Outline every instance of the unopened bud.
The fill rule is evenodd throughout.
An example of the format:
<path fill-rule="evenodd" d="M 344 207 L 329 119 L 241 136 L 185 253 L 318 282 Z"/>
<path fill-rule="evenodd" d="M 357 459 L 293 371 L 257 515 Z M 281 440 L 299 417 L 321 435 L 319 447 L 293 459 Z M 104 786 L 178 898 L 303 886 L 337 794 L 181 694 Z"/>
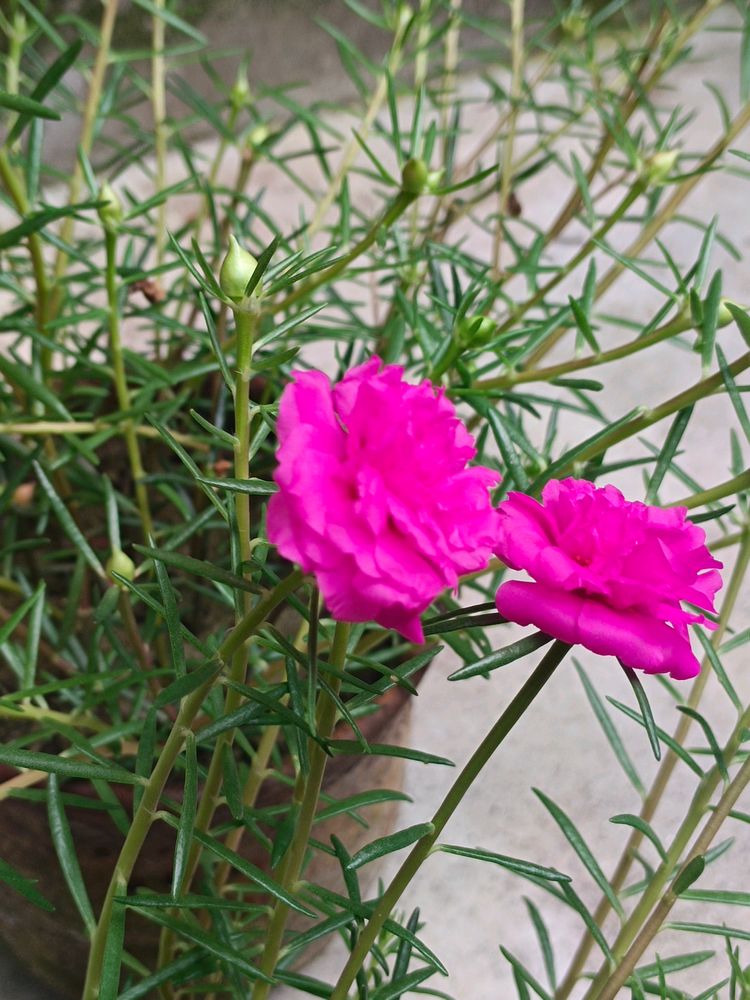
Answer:
<path fill-rule="evenodd" d="M 245 70 L 242 65 L 238 70 L 235 80 L 230 92 L 230 101 L 233 107 L 239 110 L 251 103 L 251 91 Z"/>
<path fill-rule="evenodd" d="M 726 298 L 721 298 L 719 306 L 717 320 L 718 327 L 722 328 L 730 324 L 734 321 L 734 317 L 728 306 L 731 306 L 738 308 L 738 304 L 731 300 Z"/>
<path fill-rule="evenodd" d="M 413 195 L 420 195 L 427 187 L 430 175 L 426 164 L 421 159 L 410 159 L 404 165 L 402 169 L 401 187 L 403 192 Z"/>
<path fill-rule="evenodd" d="M 263 123 L 257 125 L 251 129 L 247 135 L 246 142 L 248 148 L 255 149 L 267 141 L 271 133 L 270 127 L 267 124 Z"/>
<path fill-rule="evenodd" d="M 230 243 L 229 249 L 221 265 L 219 276 L 220 287 L 227 296 L 235 302 L 240 302 L 244 297 L 246 288 L 257 266 L 257 261 L 255 257 L 241 246 L 233 235 L 229 236 Z M 260 295 L 261 288 L 260 282 L 252 292 L 256 296 Z"/>
<path fill-rule="evenodd" d="M 121 577 L 129 581 L 133 580 L 135 576 L 135 565 L 133 561 L 126 553 L 119 549 L 115 549 L 108 560 L 105 568 L 107 573 L 113 580 L 117 586 L 123 587 L 122 583 L 114 578 L 113 574 L 117 574 Z"/>
<path fill-rule="evenodd" d="M 100 188 L 98 197 L 101 204 L 98 208 L 98 215 L 105 229 L 112 232 L 116 231 L 123 218 L 123 209 L 120 201 L 110 184 L 105 181 Z"/>
<path fill-rule="evenodd" d="M 459 322 L 456 329 L 456 338 L 461 347 L 482 347 L 491 341 L 497 329 L 497 323 L 488 317 L 479 315 L 464 316 Z"/>
<path fill-rule="evenodd" d="M 645 160 L 641 169 L 642 178 L 648 186 L 658 186 L 666 182 L 676 163 L 680 152 L 676 150 L 664 150 L 655 153 Z"/>
<path fill-rule="evenodd" d="M 561 31 L 571 40 L 575 42 L 581 41 L 585 36 L 587 28 L 587 17 L 579 11 L 566 14 L 560 22 Z"/>

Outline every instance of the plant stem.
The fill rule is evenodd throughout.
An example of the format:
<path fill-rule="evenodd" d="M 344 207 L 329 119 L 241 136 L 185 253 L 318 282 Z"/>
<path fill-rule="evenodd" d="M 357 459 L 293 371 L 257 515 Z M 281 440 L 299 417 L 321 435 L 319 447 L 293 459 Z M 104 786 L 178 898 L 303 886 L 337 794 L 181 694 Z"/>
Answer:
<path fill-rule="evenodd" d="M 510 95 L 510 111 L 508 123 L 508 129 L 503 146 L 503 155 L 499 191 L 498 217 L 493 239 L 492 261 L 494 277 L 498 280 L 502 274 L 500 265 L 504 224 L 508 209 L 508 202 L 511 191 L 515 134 L 521 92 L 524 57 L 524 0 L 511 0 L 511 56 L 512 62 Z"/>
<path fill-rule="evenodd" d="M 750 561 L 750 530 L 744 529 L 742 541 L 722 605 L 717 628 L 711 639 L 714 650 L 720 646 L 731 619 Z M 652 819 L 670 780 L 678 759 L 670 749 L 665 756 L 641 808 L 640 817 L 648 822 Z M 555 1000 L 566 1000 L 582 973 L 594 942 L 586 933 L 582 938 L 572 960 L 571 965 L 555 996 Z M 610 882 L 615 893 L 619 892 L 624 885 L 643 837 L 639 830 L 633 829 Z M 687 705 L 694 710 L 699 704 L 711 671 L 710 662 L 706 656 L 701 665 L 701 671 L 691 689 Z M 692 719 L 686 714 L 682 714 L 673 735 L 675 742 L 683 744 L 691 727 Z M 606 896 L 602 896 L 594 912 L 593 919 L 596 925 L 602 927 L 610 909 L 610 903 Z"/>
<path fill-rule="evenodd" d="M 710 395 L 724 384 L 722 374 L 718 373 L 702 380 L 651 410 L 640 413 L 624 424 L 612 430 L 576 456 L 575 462 L 557 471 L 559 475 L 569 474 L 573 464 L 584 463 L 601 454 L 608 449 L 697 401 Z M 747 352 L 728 367 L 733 377 L 750 367 L 750 352 Z"/>
<path fill-rule="evenodd" d="M 291 890 L 301 875 L 309 844 L 309 839 L 317 808 L 328 755 L 318 741 L 309 740 L 309 771 L 302 787 L 300 808 L 295 832 L 282 866 L 279 881 L 284 889 Z M 259 966 L 260 971 L 271 977 L 275 968 L 281 948 L 289 911 L 289 906 L 278 899 L 273 910 L 266 938 L 265 948 Z M 341 683 L 341 677 L 331 677 L 330 690 L 320 689 L 316 722 L 316 730 L 318 737 L 325 741 L 332 735 L 337 713 L 337 697 Z M 350 629 L 349 623 L 337 622 L 331 650 L 331 665 L 339 671 L 344 668 Z M 270 989 L 270 983 L 257 980 L 252 991 L 252 1000 L 266 1000 Z"/>
<path fill-rule="evenodd" d="M 635 968 L 636 964 L 660 929 L 670 911 L 679 897 L 670 888 L 661 897 L 642 929 L 605 983 L 597 990 L 596 981 L 586 995 L 586 1000 L 614 1000 Z M 750 782 L 750 757 L 748 757 L 733 780 L 726 789 L 688 854 L 680 870 L 682 873 L 690 862 L 706 852 L 741 794 Z M 693 807 L 702 815 L 705 810 L 702 799 L 694 802 Z"/>
<path fill-rule="evenodd" d="M 381 73 L 367 108 L 356 132 L 361 138 L 366 139 L 387 95 L 387 83 L 388 75 L 395 77 L 401 64 L 404 35 L 411 19 L 399 17 L 391 48 L 386 60 L 385 70 Z M 321 227 L 328 211 L 339 193 L 342 183 L 354 161 L 360 146 L 354 133 L 342 155 L 338 170 L 330 182 L 327 191 L 318 202 L 312 219 L 304 234 L 308 244 Z"/>
<path fill-rule="evenodd" d="M 156 193 L 166 189 L 167 129 L 166 125 L 165 58 L 165 23 L 162 15 L 164 10 L 165 0 L 155 0 L 155 9 L 152 19 L 151 97 L 154 136 L 155 158 L 155 173 L 154 184 Z M 163 263 L 167 232 L 166 218 L 167 202 L 163 200 L 157 207 L 157 214 L 154 238 L 156 269 L 160 268 Z M 155 329 L 154 354 L 158 358 L 160 352 L 159 329 L 158 324 Z"/>
<path fill-rule="evenodd" d="M 526 368 L 493 378 L 480 381 L 475 384 L 476 389 L 485 390 L 509 388 L 519 384 L 533 382 L 547 382 L 570 373 L 616 361 L 693 328 L 692 320 L 679 317 L 644 336 L 636 338 L 618 347 L 581 358 L 577 358 L 541 369 Z"/>
<path fill-rule="evenodd" d="M 389 228 L 418 196 L 412 192 L 400 191 L 362 239 L 346 254 L 335 263 L 303 284 L 281 301 L 270 308 L 274 313 L 287 310 L 293 304 L 333 279 L 349 267 L 351 263 L 369 249 L 375 242 L 381 230 Z"/>
<path fill-rule="evenodd" d="M 82 154 L 88 158 L 91 152 L 95 127 L 119 4 L 119 0 L 103 0 L 104 7 L 103 11 L 96 57 L 88 89 L 78 147 Z M 70 242 L 75 222 L 72 216 L 66 216 L 62 223 L 59 235 L 61 245 L 56 256 L 50 315 L 54 319 L 62 299 L 60 284 L 67 266 L 68 257 L 63 245 Z M 83 177 L 80 155 L 76 160 L 70 180 L 68 195 L 68 204 L 75 204 L 79 199 Z"/>
<path fill-rule="evenodd" d="M 111 228 L 105 228 L 106 263 L 106 282 L 109 317 L 109 340 L 118 406 L 121 412 L 126 413 L 130 411 L 131 405 L 121 341 L 120 322 L 120 311 L 117 282 L 116 257 L 117 235 Z M 143 467 L 138 439 L 132 419 L 128 418 L 122 423 L 122 433 L 126 443 L 136 502 L 139 511 L 145 543 L 150 545 L 154 535 L 154 529 L 147 489 L 144 480 L 145 473 Z"/>
<path fill-rule="evenodd" d="M 301 583 L 303 576 L 301 571 L 295 570 L 266 595 L 232 631 L 216 652 L 216 668 L 212 676 L 182 701 L 177 717 L 150 777 L 146 782 L 141 800 L 115 866 L 96 929 L 93 935 L 82 1000 L 98 1000 L 101 972 L 114 899 L 120 885 L 127 885 L 155 814 L 164 787 L 182 748 L 185 736 L 190 729 L 216 679 L 235 653 L 266 619 L 267 615 Z"/>
<path fill-rule="evenodd" d="M 740 492 L 750 489 L 750 471 L 746 471 L 711 488 L 693 494 L 670 505 L 687 507 L 690 509 L 712 503 L 729 496 L 733 496 Z"/>
<path fill-rule="evenodd" d="M 348 991 L 384 924 L 406 888 L 433 848 L 447 823 L 480 772 L 550 678 L 570 648 L 567 644 L 556 641 L 475 751 L 451 787 L 431 821 L 433 832 L 417 842 L 381 897 L 367 924 L 363 929 L 331 995 L 329 1000 L 346 1000 Z"/>

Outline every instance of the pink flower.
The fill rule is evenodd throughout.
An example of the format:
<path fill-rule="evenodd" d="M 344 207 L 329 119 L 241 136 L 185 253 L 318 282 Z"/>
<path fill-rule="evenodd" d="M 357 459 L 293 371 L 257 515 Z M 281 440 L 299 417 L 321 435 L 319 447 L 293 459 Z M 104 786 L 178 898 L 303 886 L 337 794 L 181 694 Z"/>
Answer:
<path fill-rule="evenodd" d="M 333 617 L 346 621 L 375 621 L 417 642 L 424 641 L 419 615 L 442 590 L 456 586 L 460 574 L 483 568 L 489 560 L 497 531 L 497 511 L 491 507 L 489 488 L 500 480 L 499 474 L 483 467 L 465 468 L 475 451 L 473 439 L 456 415 L 454 407 L 428 380 L 416 385 L 403 381 L 403 369 L 373 358 L 348 372 L 334 387 L 322 372 L 297 372 L 282 394 L 279 413 L 276 481 L 281 489 L 270 500 L 267 523 L 269 539 L 278 546 L 280 553 L 314 575 Z"/>
<path fill-rule="evenodd" d="M 686 519 L 686 508 L 664 509 L 626 500 L 614 486 L 598 488 L 586 480 L 549 481 L 542 493 L 542 504 L 523 494 L 513 493 L 499 506 L 500 528 L 496 553 L 511 569 L 525 569 L 536 582 L 506 582 L 499 588 L 495 602 L 502 616 L 523 625 L 532 624 L 547 633 L 570 644 L 581 644 L 596 653 L 617 656 L 626 666 L 683 679 L 698 675 L 701 666 L 691 650 L 687 628 L 690 623 L 710 624 L 703 615 L 683 610 L 681 601 L 713 612 L 713 597 L 722 584 L 718 569 L 722 566 L 706 549 L 704 531 Z"/>

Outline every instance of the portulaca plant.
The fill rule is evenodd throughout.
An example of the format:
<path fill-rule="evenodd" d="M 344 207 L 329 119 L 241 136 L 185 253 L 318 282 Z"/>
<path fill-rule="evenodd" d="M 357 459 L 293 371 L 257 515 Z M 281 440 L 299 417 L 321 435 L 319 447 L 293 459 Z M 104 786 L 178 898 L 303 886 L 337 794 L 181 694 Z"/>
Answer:
<path fill-rule="evenodd" d="M 0 877 L 6 890 L 0 940 L 59 996 L 96 1000 L 296 997 L 361 1000 L 451 996 L 451 968 L 428 942 L 419 909 L 403 909 L 426 859 L 451 854 L 514 877 L 574 920 L 581 940 L 571 951 L 543 906 L 528 899 L 530 962 L 497 940 L 497 997 L 708 1000 L 750 997 L 747 915 L 750 893 L 743 865 L 711 867 L 731 846 L 726 824 L 748 825 L 750 703 L 731 656 L 750 636 L 741 614 L 749 556 L 746 385 L 750 316 L 714 258 L 743 259 L 710 203 L 685 201 L 718 176 L 741 189 L 746 173 L 742 136 L 750 121 L 750 21 L 744 4 L 560 4 L 536 22 L 517 0 L 486 18 L 458 0 L 345 0 L 388 49 L 377 64 L 331 27 L 356 97 L 340 109 L 265 86 L 242 61 L 233 84 L 225 83 L 187 4 L 138 0 L 138 25 L 150 60 L 119 41 L 127 9 L 103 0 L 100 24 L 26 0 L 10 0 L 1 12 L 0 197 Z M 613 872 L 565 806 L 538 790 L 551 824 L 549 858 L 517 857 L 503 849 L 508 832 L 491 814 L 470 845 L 446 841 L 444 828 L 500 755 L 513 753 L 514 725 L 535 712 L 560 673 L 577 683 L 625 776 L 618 822 L 629 834 Z M 412 707 L 422 677 L 451 663 L 443 703 L 469 678 L 507 691 L 506 706 L 445 785 L 437 811 L 411 824 L 394 811 L 405 798 L 393 762 L 440 767 L 453 762 L 413 746 L 396 723 Z M 701 71 L 692 48 L 721 31 L 736 91 L 720 92 L 713 143 L 695 146 L 692 107 L 680 105 L 669 85 Z M 612 390 L 634 356 L 644 372 L 641 407 L 623 414 Z M 726 427 L 726 455 L 691 464 L 716 403 Z M 70 163 L 61 166 L 47 144 L 60 118 L 80 123 Z M 660 760 L 651 788 L 640 776 L 620 729 Z M 305 964 L 314 949 L 338 939 L 326 980 Z M 631 703 L 607 702 L 601 692 L 614 674 L 628 678 Z M 552 218 L 535 215 L 535 198 L 557 191 Z M 664 929 L 685 935 L 685 950 L 663 952 Z M 197 89 L 189 64 L 206 67 L 213 95 Z M 654 819 L 663 802 L 681 814 L 675 829 Z M 686 904 L 711 906 L 709 919 L 679 917 Z M 449 723 L 473 736 L 473 725 L 449 709 Z M 152 125 L 145 133 L 131 111 L 140 102 Z M 607 387 L 594 376 L 606 364 L 617 374 Z M 691 792 L 675 791 L 678 768 Z"/>

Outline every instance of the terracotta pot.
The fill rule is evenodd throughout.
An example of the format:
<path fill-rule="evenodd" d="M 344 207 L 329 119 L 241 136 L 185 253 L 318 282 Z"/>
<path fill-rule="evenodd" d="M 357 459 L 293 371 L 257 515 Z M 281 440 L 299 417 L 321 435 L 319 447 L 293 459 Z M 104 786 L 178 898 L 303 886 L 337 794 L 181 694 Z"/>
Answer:
<path fill-rule="evenodd" d="M 3 858 L 24 876 L 38 880 L 38 889 L 56 908 L 48 914 L 15 893 L 0 909 L 0 939 L 34 977 L 55 990 L 63 998 L 77 999 L 81 994 L 89 946 L 83 925 L 60 870 L 49 831 L 46 807 L 42 803 L 10 798 L 0 801 L 0 840 Z M 121 835 L 104 810 L 69 807 L 65 809 L 86 886 L 95 912 L 100 908 L 123 840 Z M 330 759 L 323 789 L 337 800 L 371 788 L 401 788 L 404 761 L 390 756 L 341 756 Z M 158 821 L 151 828 L 130 883 L 131 894 L 140 886 L 159 893 L 169 892 L 175 831 Z M 368 807 L 364 815 L 370 825 L 367 830 L 344 814 L 315 827 L 315 838 L 327 843 L 335 833 L 353 854 L 368 841 L 392 831 L 398 802 L 387 802 Z M 368 741 L 401 744 L 408 742 L 410 696 L 398 686 L 387 693 L 378 712 L 364 718 L 359 726 Z M 125 948 L 148 966 L 153 968 L 160 928 L 134 913 L 128 912 Z M 337 891 L 344 891 L 338 861 L 317 850 L 305 874 L 308 879 Z M 267 854 L 249 834 L 243 838 L 241 853 L 255 864 L 267 867 Z M 268 782 L 263 788 L 258 808 L 285 801 L 289 788 Z M 64 786 L 65 792 L 94 796 L 87 782 L 69 780 Z M 115 787 L 128 812 L 132 809 L 127 786 Z M 0 782 L 17 772 L 0 766 Z M 374 879 L 376 865 L 362 870 L 365 878 Z M 171 790 L 176 798 L 181 794 L 180 787 Z M 351 735 L 344 729 L 336 737 Z"/>

